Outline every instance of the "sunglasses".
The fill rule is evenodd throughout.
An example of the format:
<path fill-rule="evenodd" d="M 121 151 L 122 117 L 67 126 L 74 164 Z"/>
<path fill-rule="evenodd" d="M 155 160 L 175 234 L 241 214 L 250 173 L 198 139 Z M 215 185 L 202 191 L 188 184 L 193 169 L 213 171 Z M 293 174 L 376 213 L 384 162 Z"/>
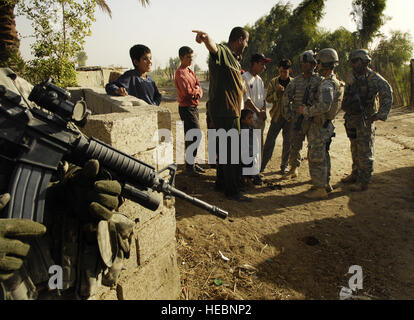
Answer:
<path fill-rule="evenodd" d="M 357 58 L 352 59 L 350 60 L 352 64 L 358 63 L 357 62 L 361 59 Z"/>

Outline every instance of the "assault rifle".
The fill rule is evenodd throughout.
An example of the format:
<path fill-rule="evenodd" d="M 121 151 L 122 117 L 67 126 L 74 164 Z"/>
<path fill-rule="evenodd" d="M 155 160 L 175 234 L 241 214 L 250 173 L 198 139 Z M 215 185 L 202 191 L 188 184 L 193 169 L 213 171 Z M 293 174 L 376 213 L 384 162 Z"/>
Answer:
<path fill-rule="evenodd" d="M 309 100 L 310 96 L 310 89 L 311 85 L 309 83 L 305 90 L 302 100 L 302 105 L 309 106 L 310 106 Z M 294 123 L 294 128 L 296 131 L 300 131 L 302 129 L 303 119 L 304 121 L 304 116 L 303 114 L 299 116 L 295 124 Z"/>
<path fill-rule="evenodd" d="M 9 190 L 11 198 L 7 206 L 2 212 L 6 212 L 6 218 L 18 218 L 29 219 L 42 223 L 44 210 L 47 186 L 60 161 L 64 160 L 82 166 L 88 159 L 96 159 L 105 170 L 111 174 L 111 178 L 118 180 L 122 186 L 122 191 L 121 195 L 153 211 L 157 209 L 162 199 L 154 191 L 160 192 L 167 196 L 175 196 L 187 201 L 219 217 L 224 219 L 228 216 L 228 212 L 189 195 L 173 187 L 177 166 L 173 164 L 159 171 L 153 167 L 114 148 L 94 138 L 89 138 L 82 134 L 73 123 L 80 125 L 84 124 L 89 113 L 85 102 L 81 101 L 75 104 L 69 101 L 70 95 L 67 91 L 55 85 L 49 81 L 45 81 L 34 87 L 28 98 L 44 109 L 36 108 L 29 109 L 21 103 L 21 97 L 0 85 L 0 157 L 16 163 Z M 160 177 L 160 173 L 169 170 L 168 181 Z M 10 156 L 10 150 L 18 150 L 14 152 Z"/>
<path fill-rule="evenodd" d="M 366 127 L 366 123 L 368 119 L 364 107 L 357 89 L 357 86 L 354 84 L 348 86 L 346 91 L 344 95 L 344 98 L 342 108 L 345 112 L 349 112 L 352 114 L 360 114 L 361 116 L 364 127 Z"/>

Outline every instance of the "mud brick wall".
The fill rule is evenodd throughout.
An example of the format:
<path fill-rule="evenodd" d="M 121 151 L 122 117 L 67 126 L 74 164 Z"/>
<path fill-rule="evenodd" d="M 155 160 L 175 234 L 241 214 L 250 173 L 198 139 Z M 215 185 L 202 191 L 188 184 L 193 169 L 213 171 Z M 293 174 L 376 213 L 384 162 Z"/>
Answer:
<path fill-rule="evenodd" d="M 176 226 L 174 200 L 163 200 L 157 211 L 150 211 L 128 200 L 120 207 L 120 212 L 126 214 L 135 224 L 130 258 L 125 261 L 126 270 L 123 270 L 116 286 L 112 288 L 101 286 L 95 298 L 104 300 L 115 299 L 154 299 L 178 299 L 181 290 L 179 272 L 177 261 L 176 241 L 175 236 Z M 160 141 L 158 134 L 158 129 L 171 129 L 171 117 L 168 109 L 148 105 L 144 102 L 134 97 L 108 97 L 102 88 L 71 88 L 71 93 L 74 100 L 84 97 L 92 113 L 87 124 L 82 130 L 86 135 L 94 137 L 112 146 L 153 166 L 157 171 L 172 163 L 173 143 L 166 140 Z"/>

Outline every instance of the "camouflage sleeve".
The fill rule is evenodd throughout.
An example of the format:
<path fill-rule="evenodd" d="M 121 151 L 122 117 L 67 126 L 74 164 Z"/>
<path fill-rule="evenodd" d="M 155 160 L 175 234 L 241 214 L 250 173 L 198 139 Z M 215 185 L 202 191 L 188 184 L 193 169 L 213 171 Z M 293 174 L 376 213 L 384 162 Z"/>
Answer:
<path fill-rule="evenodd" d="M 392 106 L 393 98 L 392 93 L 392 89 L 388 82 L 385 79 L 378 75 L 377 79 L 376 77 L 378 91 L 379 95 L 379 104 L 380 102 L 379 110 L 376 116 L 380 119 L 384 121 L 386 121 L 387 118 Z"/>
<path fill-rule="evenodd" d="M 33 102 L 29 101 L 28 98 L 33 88 L 33 85 L 24 79 L 20 77 L 9 68 L 0 68 L 0 84 L 5 86 L 7 89 L 12 91 L 23 98 L 24 102 L 31 108 L 37 105 Z"/>
<path fill-rule="evenodd" d="M 308 117 L 312 117 L 321 115 L 328 112 L 334 99 L 335 91 L 335 84 L 331 81 L 323 81 L 320 86 L 318 92 L 318 98 L 316 102 L 312 105 L 304 109 L 304 115 Z"/>

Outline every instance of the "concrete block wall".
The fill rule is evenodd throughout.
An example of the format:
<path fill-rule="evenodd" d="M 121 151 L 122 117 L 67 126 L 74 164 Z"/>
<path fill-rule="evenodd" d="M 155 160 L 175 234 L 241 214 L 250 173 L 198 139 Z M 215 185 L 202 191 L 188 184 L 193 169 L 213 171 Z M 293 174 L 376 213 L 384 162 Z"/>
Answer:
<path fill-rule="evenodd" d="M 176 227 L 174 199 L 164 199 L 157 211 L 150 211 L 133 202 L 128 200 L 120 207 L 120 211 L 128 216 L 135 224 L 130 256 L 125 262 L 125 270 L 123 270 L 116 286 L 112 288 L 101 286 L 96 296 L 97 299 L 139 299 L 168 300 L 177 299 L 181 291 L 180 278 L 177 262 L 176 240 L 175 235 Z M 172 163 L 173 147 L 172 141 L 160 141 L 158 134 L 158 129 L 171 129 L 171 116 L 167 109 L 148 105 L 143 101 L 133 97 L 108 97 L 102 89 L 94 88 L 70 88 L 73 99 L 84 98 L 92 111 L 92 115 L 82 130 L 86 135 L 94 137 L 118 149 L 123 152 L 149 164 L 159 170 Z"/>
<path fill-rule="evenodd" d="M 96 67 L 82 67 L 77 69 L 76 76 L 77 84 L 82 87 L 104 87 L 106 83 L 107 83 L 126 71 L 126 68 L 117 68 L 94 66 Z"/>

